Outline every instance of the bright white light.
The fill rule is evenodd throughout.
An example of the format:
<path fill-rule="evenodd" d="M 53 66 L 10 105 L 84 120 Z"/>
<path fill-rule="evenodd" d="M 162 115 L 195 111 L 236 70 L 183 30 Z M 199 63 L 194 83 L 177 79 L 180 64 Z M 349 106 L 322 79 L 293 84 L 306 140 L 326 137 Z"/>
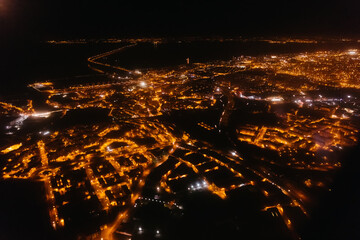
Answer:
<path fill-rule="evenodd" d="M 50 131 L 46 131 L 41 134 L 45 136 L 50 134 Z"/>
<path fill-rule="evenodd" d="M 351 95 L 346 96 L 349 98 L 351 98 Z"/>
<path fill-rule="evenodd" d="M 348 54 L 351 55 L 356 55 L 357 54 L 357 50 L 355 49 L 353 50 L 348 50 Z"/>
<path fill-rule="evenodd" d="M 139 227 L 138 230 L 140 232 L 144 231 L 143 230 L 142 227 Z"/>
<path fill-rule="evenodd" d="M 35 113 L 31 114 L 32 117 L 47 118 L 51 115 L 51 112 L 44 112 L 42 113 Z"/>
<path fill-rule="evenodd" d="M 139 70 L 135 70 L 134 73 L 137 74 L 141 75 L 142 74 Z"/>
<path fill-rule="evenodd" d="M 354 113 L 354 110 L 348 108 L 344 108 L 345 111 L 349 113 Z"/>
<path fill-rule="evenodd" d="M 237 153 L 234 151 L 231 152 L 232 156 L 237 156 Z"/>
<path fill-rule="evenodd" d="M 140 83 L 141 88 L 142 87 L 146 87 L 147 86 L 146 82 L 142 81 Z"/>
<path fill-rule="evenodd" d="M 108 145 L 107 147 L 107 151 L 112 152 L 114 150 L 112 149 L 111 149 Z"/>
<path fill-rule="evenodd" d="M 274 97 L 269 97 L 265 99 L 272 102 L 280 102 L 284 100 L 281 96 L 272 96 Z"/>
<path fill-rule="evenodd" d="M 6 126 L 6 129 L 11 129 L 11 127 L 13 127 L 17 129 L 18 131 L 20 128 L 20 127 L 23 123 L 29 116 L 29 115 L 24 114 L 20 114 L 20 117 L 10 122 L 8 126 Z"/>

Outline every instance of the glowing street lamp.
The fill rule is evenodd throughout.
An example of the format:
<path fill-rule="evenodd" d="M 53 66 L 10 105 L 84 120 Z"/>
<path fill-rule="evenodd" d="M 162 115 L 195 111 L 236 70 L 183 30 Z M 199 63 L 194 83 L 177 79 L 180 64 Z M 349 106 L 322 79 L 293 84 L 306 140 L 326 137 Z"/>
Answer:
<path fill-rule="evenodd" d="M 140 84 L 140 86 L 144 88 L 147 87 L 147 83 L 145 81 L 141 81 Z"/>
<path fill-rule="evenodd" d="M 351 55 L 356 55 L 358 53 L 357 50 L 358 49 L 350 49 L 352 50 L 348 50 L 348 54 Z"/>

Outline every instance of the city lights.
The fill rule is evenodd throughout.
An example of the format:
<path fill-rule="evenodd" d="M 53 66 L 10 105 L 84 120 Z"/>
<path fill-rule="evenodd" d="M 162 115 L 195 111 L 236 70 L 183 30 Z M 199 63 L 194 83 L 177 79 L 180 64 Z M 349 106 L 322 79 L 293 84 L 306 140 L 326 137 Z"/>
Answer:
<path fill-rule="evenodd" d="M 167 237 L 169 230 L 161 224 L 142 219 L 140 212 L 149 210 L 162 214 L 162 208 L 169 218 L 181 222 L 193 213 L 192 202 L 200 199 L 198 204 L 218 204 L 241 202 L 241 206 L 231 206 L 235 212 L 255 211 L 250 214 L 270 219 L 272 226 L 283 226 L 292 234 L 296 235 L 298 220 L 310 215 L 317 194 L 330 186 L 332 174 L 344 165 L 340 157 L 343 151 L 354 147 L 358 142 L 360 107 L 359 96 L 360 80 L 358 49 L 283 53 L 273 52 L 268 55 L 240 56 L 225 60 L 202 62 L 170 67 L 127 69 L 117 65 L 121 53 L 142 44 L 155 41 L 148 39 L 130 39 L 129 45 L 88 58 L 88 64 L 105 79 L 86 84 L 60 83 L 55 80 L 30 84 L 30 90 L 44 97 L 33 102 L 29 100 L 0 102 L 5 140 L 0 152 L 2 163 L 0 170 L 2 179 L 20 179 L 42 182 L 48 207 L 49 223 L 55 232 L 80 229 L 76 214 L 88 225 L 89 218 L 94 224 L 94 238 L 112 239 L 114 233 L 124 238 Z M 274 40 L 260 39 L 262 43 L 277 45 L 292 43 L 317 44 L 311 40 L 292 39 Z M 51 44 L 76 44 L 58 41 Z M 37 108 L 41 103 L 47 108 Z"/>

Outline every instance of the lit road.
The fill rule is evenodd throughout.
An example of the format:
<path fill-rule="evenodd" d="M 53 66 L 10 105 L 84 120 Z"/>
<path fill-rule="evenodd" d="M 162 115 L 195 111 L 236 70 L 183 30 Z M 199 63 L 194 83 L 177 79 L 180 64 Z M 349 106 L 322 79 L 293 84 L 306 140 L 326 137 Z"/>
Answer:
<path fill-rule="evenodd" d="M 97 61 L 100 59 L 113 54 L 124 50 L 131 47 L 136 46 L 136 44 L 132 44 L 132 45 L 125 46 L 120 48 L 103 53 L 100 54 L 92 57 L 88 58 L 88 62 L 97 66 L 112 68 L 118 70 L 124 71 L 129 73 L 133 71 L 120 67 L 116 66 L 101 62 Z M 98 69 L 98 71 L 103 72 L 103 71 Z"/>

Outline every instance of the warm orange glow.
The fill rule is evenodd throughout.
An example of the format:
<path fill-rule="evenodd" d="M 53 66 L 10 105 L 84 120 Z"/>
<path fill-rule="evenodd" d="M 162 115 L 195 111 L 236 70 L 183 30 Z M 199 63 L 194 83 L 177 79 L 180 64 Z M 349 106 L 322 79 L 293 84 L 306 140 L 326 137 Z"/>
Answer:
<path fill-rule="evenodd" d="M 22 145 L 22 143 L 18 143 L 20 144 L 16 144 L 9 147 L 1 151 L 1 153 L 6 154 L 12 151 L 19 149 Z"/>

